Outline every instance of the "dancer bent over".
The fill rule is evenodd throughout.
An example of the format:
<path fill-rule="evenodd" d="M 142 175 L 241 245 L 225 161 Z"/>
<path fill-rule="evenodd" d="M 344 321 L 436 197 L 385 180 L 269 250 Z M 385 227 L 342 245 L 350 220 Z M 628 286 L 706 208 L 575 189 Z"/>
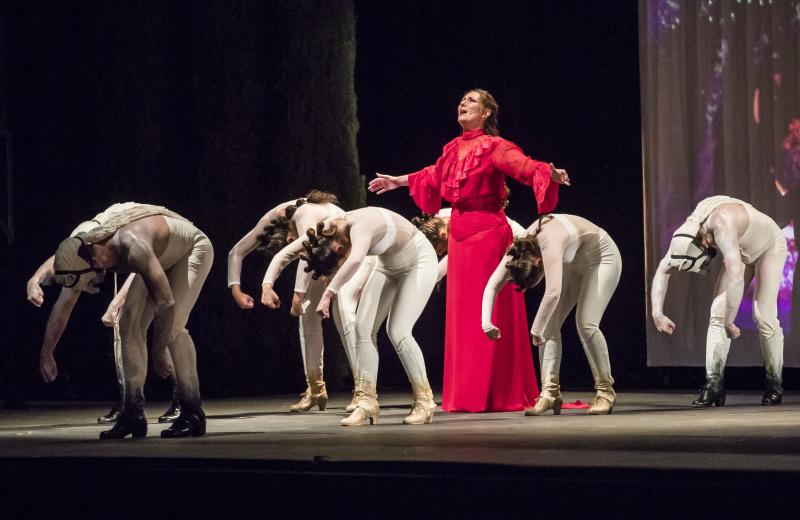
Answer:
<path fill-rule="evenodd" d="M 54 259 L 55 282 L 65 287 L 73 287 L 84 274 L 101 273 L 107 270 L 138 273 L 129 289 L 120 320 L 122 347 L 122 366 L 125 379 L 124 407 L 114 427 L 100 434 L 101 439 L 122 438 L 130 434 L 137 438 L 146 435 L 147 423 L 144 413 L 143 387 L 147 368 L 146 333 L 151 322 L 155 320 L 152 352 L 154 369 L 165 378 L 171 371 L 166 353 L 169 348 L 182 401 L 181 413 L 170 428 L 161 432 L 161 437 L 203 436 L 207 427 L 201 404 L 194 343 L 185 326 L 213 261 L 213 248 L 209 239 L 186 219 L 164 208 L 146 205 L 135 205 L 118 214 L 103 225 L 65 240 L 59 246 Z"/>
<path fill-rule="evenodd" d="M 325 318 L 329 316 L 331 302 L 342 286 L 358 272 L 360 265 L 368 255 L 377 255 L 378 264 L 362 291 L 355 319 L 357 371 L 357 408 L 340 423 L 348 427 L 377 422 L 379 412 L 377 397 L 377 373 L 379 360 L 376 339 L 380 325 L 385 319 L 388 336 L 398 354 L 413 388 L 414 404 L 410 414 L 403 419 L 406 424 L 430 423 L 436 406 L 428 380 L 421 350 L 412 334 L 412 328 L 424 308 L 436 282 L 436 254 L 432 246 L 412 224 L 400 215 L 382 208 L 368 207 L 346 213 L 342 218 L 330 219 L 320 224 L 281 252 L 280 264 L 284 265 L 302 253 L 315 277 L 329 276 L 338 268 L 323 295 L 316 311 Z"/>
<path fill-rule="evenodd" d="M 528 230 L 527 236 L 515 239 L 512 246 L 491 277 L 485 289 L 482 304 L 482 329 L 491 340 L 501 337 L 501 331 L 494 325 L 492 312 L 496 295 L 509 279 L 522 290 L 534 287 L 545 278 L 545 291 L 530 332 L 533 344 L 539 346 L 542 386 L 542 391 L 534 406 L 525 410 L 525 415 L 540 415 L 551 409 L 559 415 L 562 403 L 559 378 L 562 344 L 560 329 L 571 309 L 576 306 L 576 323 L 579 337 L 591 368 L 595 384 L 596 396 L 588 411 L 590 415 L 611 413 L 616 401 L 606 339 L 598 326 L 620 279 L 622 261 L 616 244 L 604 230 L 582 217 L 563 214 L 551 214 L 539 218 Z"/>
<path fill-rule="evenodd" d="M 333 194 L 312 189 L 305 197 L 279 204 L 264 215 L 253 229 L 246 234 L 230 251 L 228 257 L 228 285 L 238 306 L 244 309 L 253 309 L 254 299 L 240 289 L 240 277 L 243 258 L 256 249 L 271 257 L 298 237 L 298 229 L 305 230 L 328 218 L 344 215 L 344 211 L 336 205 L 337 197 Z M 324 347 L 321 317 L 313 312 L 324 290 L 324 283 L 311 278 L 305 270 L 306 263 L 302 260 L 297 268 L 293 298 L 290 313 L 299 319 L 299 336 L 307 386 L 299 401 L 291 406 L 290 410 L 295 412 L 311 410 L 315 405 L 321 410 L 325 410 L 328 396 L 323 375 L 323 359 Z M 341 320 L 338 312 L 335 316 L 335 322 L 344 346 L 351 369 L 354 374 L 354 335 L 352 331 L 356 305 L 353 303 L 352 318 L 348 321 Z M 312 312 L 305 312 L 306 308 L 312 306 Z"/>
<path fill-rule="evenodd" d="M 40 374 L 43 380 L 48 383 L 53 382 L 58 376 L 58 366 L 53 356 L 81 293 L 98 294 L 105 277 L 93 272 L 81 276 L 74 286 L 68 288 L 62 287 L 48 318 L 40 351 Z M 135 275 L 130 274 L 117 294 L 116 274 L 114 281 L 115 295 L 101 319 L 103 324 L 114 329 L 114 338 L 113 347 L 116 373 L 119 391 L 119 400 L 108 413 L 97 418 L 97 422 L 103 424 L 116 422 L 124 400 L 124 378 L 122 368 L 121 339 L 119 333 L 119 317 L 126 295 Z M 51 255 L 36 271 L 27 284 L 27 300 L 36 307 L 41 307 L 44 302 L 44 293 L 41 285 L 48 285 L 54 281 L 54 256 Z M 71 237 L 104 224 L 121 212 L 142 205 L 134 202 L 114 204 L 95 216 L 91 220 L 80 223 L 71 233 Z M 174 421 L 180 414 L 180 403 L 177 384 L 172 373 L 172 404 L 158 419 L 160 423 Z M 156 211 L 165 208 L 151 207 Z"/>
<path fill-rule="evenodd" d="M 707 267 L 719 248 L 725 263 L 717 278 L 710 313 L 706 344 L 706 383 L 692 407 L 720 406 L 725 404 L 724 371 L 731 341 L 740 335 L 740 330 L 734 323 L 744 290 L 755 276 L 756 288 L 753 304 L 753 319 L 758 328 L 758 339 L 763 359 L 766 376 L 762 405 L 776 405 L 782 403 L 783 335 L 778 318 L 777 301 L 787 253 L 786 240 L 777 224 L 770 218 L 743 201 L 725 196 L 714 196 L 701 201 L 684 223 L 674 232 L 669 250 L 660 263 L 653 280 L 651 293 L 652 315 L 657 330 L 671 335 L 677 326 L 662 311 L 670 275 L 675 271 L 698 272 Z"/>

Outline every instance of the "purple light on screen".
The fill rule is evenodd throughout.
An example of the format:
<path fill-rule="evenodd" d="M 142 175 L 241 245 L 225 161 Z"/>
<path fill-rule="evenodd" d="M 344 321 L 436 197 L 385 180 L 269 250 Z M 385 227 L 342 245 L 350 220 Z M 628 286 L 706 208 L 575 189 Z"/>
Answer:
<path fill-rule="evenodd" d="M 800 30 L 800 1 L 796 1 L 793 5 L 793 15 L 790 20 L 790 25 L 795 31 Z"/>
<path fill-rule="evenodd" d="M 648 10 L 648 39 L 651 43 L 657 41 L 664 33 L 675 30 L 681 24 L 681 3 L 677 0 L 650 0 Z"/>
<path fill-rule="evenodd" d="M 787 240 L 787 257 L 784 267 L 783 276 L 780 284 L 778 300 L 778 317 L 783 329 L 786 334 L 791 330 L 791 307 L 793 278 L 798 258 L 798 252 L 794 232 L 794 226 L 790 224 L 782 230 Z M 752 318 L 753 301 L 755 286 L 755 278 L 745 290 L 735 323 L 741 328 L 751 330 L 757 330 Z"/>
<path fill-rule="evenodd" d="M 770 40 L 768 34 L 762 34 L 755 45 L 753 47 L 752 51 L 753 57 L 753 61 L 756 66 L 760 66 L 765 60 L 765 56 L 770 50 Z"/>

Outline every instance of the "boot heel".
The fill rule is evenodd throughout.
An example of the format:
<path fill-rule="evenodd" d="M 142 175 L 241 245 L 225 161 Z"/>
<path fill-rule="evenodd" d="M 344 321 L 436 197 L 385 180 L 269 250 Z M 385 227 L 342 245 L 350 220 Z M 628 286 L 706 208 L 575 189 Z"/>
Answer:
<path fill-rule="evenodd" d="M 553 411 L 554 415 L 559 415 L 561 414 L 562 402 L 562 398 L 558 398 L 554 400 L 553 405 Z"/>
<path fill-rule="evenodd" d="M 719 396 L 719 397 L 715 402 L 715 406 L 719 407 L 724 406 L 725 406 L 726 396 L 724 393 L 723 395 Z"/>
<path fill-rule="evenodd" d="M 369 422 L 372 426 L 373 425 L 378 423 L 378 413 L 377 413 L 373 415 L 369 415 Z"/>
<path fill-rule="evenodd" d="M 320 396 L 317 403 L 320 411 L 326 411 L 327 401 L 328 400 L 327 396 Z"/>

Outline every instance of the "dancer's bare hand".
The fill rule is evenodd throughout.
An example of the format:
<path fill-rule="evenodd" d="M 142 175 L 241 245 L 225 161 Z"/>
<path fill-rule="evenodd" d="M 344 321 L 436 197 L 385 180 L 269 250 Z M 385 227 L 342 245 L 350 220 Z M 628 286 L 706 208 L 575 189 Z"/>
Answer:
<path fill-rule="evenodd" d="M 555 167 L 553 163 L 550 163 L 551 173 L 551 179 L 558 184 L 571 185 L 569 177 L 565 169 L 560 169 Z"/>
<path fill-rule="evenodd" d="M 316 312 L 324 319 L 330 318 L 330 307 L 331 299 L 325 294 L 321 299 L 317 307 Z"/>
<path fill-rule="evenodd" d="M 726 334 L 728 338 L 733 339 L 738 338 L 741 334 L 740 330 L 733 322 L 725 324 Z"/>
<path fill-rule="evenodd" d="M 153 352 L 152 361 L 153 369 L 160 378 L 167 379 L 174 371 L 168 351 L 165 349 L 161 352 Z"/>
<path fill-rule="evenodd" d="M 101 318 L 101 320 L 106 327 L 113 327 L 119 323 L 122 305 L 112 301 L 104 314 Z"/>
<path fill-rule="evenodd" d="M 545 341 L 545 340 L 544 336 L 540 333 L 536 332 L 532 332 L 531 334 L 531 338 L 532 344 L 538 347 L 539 346 L 544 345 Z"/>
<path fill-rule="evenodd" d="M 50 383 L 54 381 L 58 376 L 58 369 L 57 364 L 52 354 L 47 354 L 43 353 L 40 358 L 40 362 L 39 371 L 42 378 L 45 382 Z"/>
<path fill-rule="evenodd" d="M 277 294 L 272 288 L 271 284 L 266 284 L 262 286 L 262 292 L 261 303 L 271 309 L 278 309 L 281 303 L 279 298 Z"/>
<path fill-rule="evenodd" d="M 293 317 L 298 317 L 305 314 L 305 310 L 303 305 L 303 301 L 304 295 L 298 293 L 294 293 L 291 306 L 290 313 Z"/>
<path fill-rule="evenodd" d="M 44 299 L 43 291 L 40 285 L 34 280 L 29 280 L 27 284 L 27 300 L 36 307 L 40 307 L 43 303 Z"/>
<path fill-rule="evenodd" d="M 239 285 L 233 285 L 231 288 L 232 295 L 238 307 L 242 309 L 252 309 L 254 306 L 254 299 L 248 294 L 242 291 Z"/>
<path fill-rule="evenodd" d="M 369 183 L 368 188 L 371 192 L 375 192 L 379 195 L 402 186 L 399 177 L 381 174 L 382 173 L 376 173 L 376 178 L 371 180 Z"/>
<path fill-rule="evenodd" d="M 653 318 L 656 328 L 659 332 L 663 332 L 669 335 L 672 335 L 676 327 L 675 323 L 666 316 L 662 314 Z"/>
<path fill-rule="evenodd" d="M 488 330 L 484 330 L 485 335 L 491 340 L 496 340 L 501 338 L 501 332 L 499 328 L 498 328 L 493 324 L 491 324 L 491 328 Z"/>

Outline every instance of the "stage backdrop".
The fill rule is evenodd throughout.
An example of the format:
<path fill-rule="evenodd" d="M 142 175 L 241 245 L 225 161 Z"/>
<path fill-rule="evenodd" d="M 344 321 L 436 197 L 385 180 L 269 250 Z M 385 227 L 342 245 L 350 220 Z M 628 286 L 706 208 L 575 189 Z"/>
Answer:
<path fill-rule="evenodd" d="M 797 250 L 794 231 L 800 224 L 800 0 L 639 0 L 639 12 L 645 218 L 646 267 L 648 284 L 648 366 L 703 365 L 706 333 L 713 284 L 720 267 L 719 260 L 708 275 L 672 275 L 664 311 L 678 326 L 672 337 L 657 333 L 649 316 L 649 284 L 661 257 L 667 250 L 671 235 L 701 199 L 718 193 L 749 201 L 780 224 L 790 244 L 779 299 L 779 316 L 785 335 L 785 366 L 800 366 L 800 303 L 800 286 L 792 296 L 792 285 L 798 286 L 795 271 Z M 736 322 L 743 330 L 742 338 L 732 344 L 728 366 L 762 365 L 751 313 L 753 286 L 747 288 Z"/>

